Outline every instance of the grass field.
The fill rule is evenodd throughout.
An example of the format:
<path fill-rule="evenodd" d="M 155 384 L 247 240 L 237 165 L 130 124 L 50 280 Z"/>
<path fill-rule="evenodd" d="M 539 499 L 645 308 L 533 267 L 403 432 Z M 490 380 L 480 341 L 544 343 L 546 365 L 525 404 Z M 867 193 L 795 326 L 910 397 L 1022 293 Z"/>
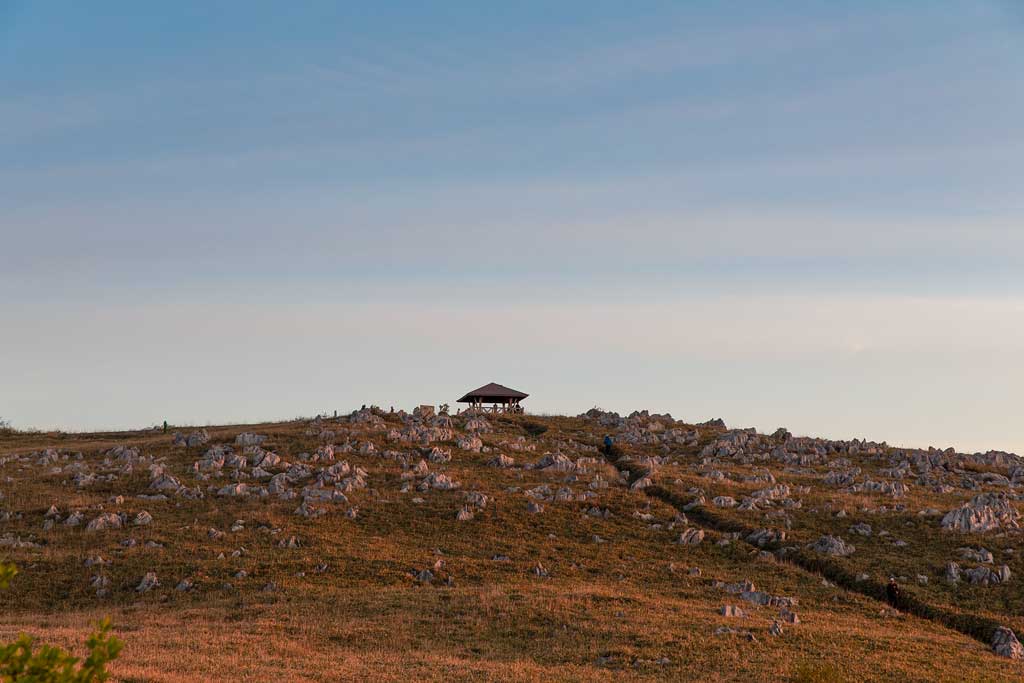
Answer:
<path fill-rule="evenodd" d="M 92 623 L 109 614 L 127 647 L 112 669 L 118 681 L 241 680 L 389 680 L 1010 681 L 1024 676 L 1024 664 L 996 656 L 984 642 L 938 621 L 898 612 L 872 596 L 836 585 L 809 571 L 706 525 L 704 542 L 691 546 L 676 542 L 685 527 L 701 527 L 694 512 L 685 523 L 671 501 L 629 486 L 639 472 L 623 474 L 596 450 L 608 428 L 582 417 L 486 416 L 490 428 L 478 433 L 487 452 L 461 449 L 466 418 L 454 417 L 454 431 L 429 445 L 406 442 L 394 434 L 423 421 L 386 412 L 370 421 L 326 420 L 207 428 L 210 442 L 192 447 L 174 446 L 171 434 L 158 431 L 85 434 L 11 434 L 0 437 L 0 512 L 0 558 L 16 562 L 21 573 L 0 597 L 0 635 L 8 639 L 23 631 L 79 651 Z M 822 483 L 825 466 L 792 467 L 768 460 L 751 465 L 699 455 L 705 445 L 724 434 L 721 427 L 697 427 L 699 437 L 687 445 L 620 443 L 623 470 L 653 469 L 653 482 L 687 500 L 702 488 L 709 514 L 740 527 L 788 529 L 784 545 L 802 547 L 829 532 L 857 545 L 855 554 L 835 560 L 854 573 L 910 578 L 904 589 L 931 605 L 997 620 L 1019 632 L 1024 628 L 1024 563 L 1012 552 L 1018 532 L 964 536 L 940 530 L 938 517 L 918 515 L 925 508 L 952 509 L 979 490 L 931 491 L 915 485 L 897 504 L 885 493 L 848 493 Z M 337 446 L 333 461 L 308 464 L 313 478 L 291 484 L 295 499 L 257 493 L 268 478 L 226 466 L 200 481 L 193 467 L 214 444 L 232 444 L 242 431 L 268 437 L 259 447 L 293 464 L 325 444 Z M 985 547 L 1012 570 L 1012 581 L 994 586 L 946 585 L 942 569 L 964 546 Z M 310 503 L 326 513 L 313 519 L 294 514 L 316 473 L 341 460 L 366 471 L 365 488 L 350 488 L 346 501 Z M 769 484 L 742 480 L 768 470 L 801 505 L 754 511 L 712 508 L 711 498 L 726 495 L 738 500 Z M 795 598 L 799 624 L 784 622 L 777 607 L 755 605 L 721 586 L 747 581 L 771 595 Z M 424 479 L 412 467 L 434 447 L 451 452 L 451 461 L 426 464 L 460 484 L 456 490 L 417 490 Z M 165 501 L 152 499 L 156 466 L 202 496 L 170 491 Z M 122 529 L 89 532 L 85 526 L 103 512 L 124 512 L 129 523 Z M 554 452 L 567 456 L 572 471 L 525 468 Z M 877 480 L 888 461 L 866 456 L 854 463 Z M 216 495 L 239 477 L 252 491 L 245 497 Z M 135 589 L 147 572 L 155 573 L 160 585 L 141 594 Z M 107 453 L 116 446 L 137 447 L 139 455 L 121 460 Z M 488 466 L 499 452 L 516 459 L 513 468 Z M 871 523 L 872 537 L 850 535 L 851 524 Z M 724 605 L 738 605 L 747 617 L 721 616 Z M 130 523 L 145 509 L 154 521 L 140 527 Z M 467 500 L 467 491 L 486 494 L 485 506 Z M 56 462 L 41 462 L 48 447 L 59 453 Z M 73 512 L 82 513 L 79 525 L 64 523 Z M 97 554 L 110 564 L 85 566 Z M 781 636 L 769 632 L 774 620 L 781 621 Z M 473 518 L 456 519 L 464 507 Z M 711 467 L 726 477 L 708 478 Z M 281 547 L 292 536 L 298 547 Z"/>

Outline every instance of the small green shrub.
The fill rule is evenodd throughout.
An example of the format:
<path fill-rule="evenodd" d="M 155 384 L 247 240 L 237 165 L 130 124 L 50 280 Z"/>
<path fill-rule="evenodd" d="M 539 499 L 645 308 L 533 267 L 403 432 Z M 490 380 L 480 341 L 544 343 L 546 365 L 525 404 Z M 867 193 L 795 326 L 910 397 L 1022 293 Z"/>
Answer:
<path fill-rule="evenodd" d="M 823 662 L 806 662 L 798 665 L 791 679 L 792 683 L 845 683 L 846 680 L 838 668 L 834 665 Z"/>
<path fill-rule="evenodd" d="M 12 564 L 4 564 L 0 563 L 0 589 L 6 589 L 9 585 L 10 580 L 13 579 L 17 572 L 16 567 Z"/>
<path fill-rule="evenodd" d="M 528 421 L 522 424 L 524 430 L 533 436 L 539 436 L 548 431 L 548 426 L 538 422 Z"/>

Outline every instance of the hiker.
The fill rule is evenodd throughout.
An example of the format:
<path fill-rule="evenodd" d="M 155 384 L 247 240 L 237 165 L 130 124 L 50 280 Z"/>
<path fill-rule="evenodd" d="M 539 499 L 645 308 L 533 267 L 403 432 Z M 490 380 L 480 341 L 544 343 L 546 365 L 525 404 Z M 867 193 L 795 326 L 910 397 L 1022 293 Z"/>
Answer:
<path fill-rule="evenodd" d="M 889 582 L 886 588 L 886 594 L 888 601 L 892 606 L 897 607 L 899 606 L 902 596 L 901 590 L 896 581 L 895 577 L 890 577 Z"/>
<path fill-rule="evenodd" d="M 611 455 L 614 442 L 613 438 L 609 435 L 605 435 L 604 440 L 604 448 L 606 453 Z"/>

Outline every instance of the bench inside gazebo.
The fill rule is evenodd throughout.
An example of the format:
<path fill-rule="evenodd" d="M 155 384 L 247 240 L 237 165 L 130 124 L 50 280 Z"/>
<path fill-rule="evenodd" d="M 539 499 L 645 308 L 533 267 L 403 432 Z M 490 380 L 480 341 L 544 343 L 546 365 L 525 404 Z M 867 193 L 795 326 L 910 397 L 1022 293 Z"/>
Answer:
<path fill-rule="evenodd" d="M 471 407 L 483 411 L 496 413 L 501 412 L 520 413 L 524 411 L 519 401 L 528 397 L 528 394 L 492 382 L 468 393 L 458 400 L 459 403 L 469 403 Z"/>

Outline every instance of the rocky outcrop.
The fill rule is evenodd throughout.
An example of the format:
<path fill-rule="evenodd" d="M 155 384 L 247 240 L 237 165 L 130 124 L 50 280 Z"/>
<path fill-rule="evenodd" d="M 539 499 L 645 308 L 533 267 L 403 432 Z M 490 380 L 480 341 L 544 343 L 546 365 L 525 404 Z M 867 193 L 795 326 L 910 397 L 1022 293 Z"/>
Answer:
<path fill-rule="evenodd" d="M 1020 514 L 1013 506 L 1005 496 L 997 494 L 979 494 L 959 507 L 950 511 L 942 518 L 941 525 L 943 529 L 965 533 L 983 533 L 997 530 L 1020 529 Z"/>

